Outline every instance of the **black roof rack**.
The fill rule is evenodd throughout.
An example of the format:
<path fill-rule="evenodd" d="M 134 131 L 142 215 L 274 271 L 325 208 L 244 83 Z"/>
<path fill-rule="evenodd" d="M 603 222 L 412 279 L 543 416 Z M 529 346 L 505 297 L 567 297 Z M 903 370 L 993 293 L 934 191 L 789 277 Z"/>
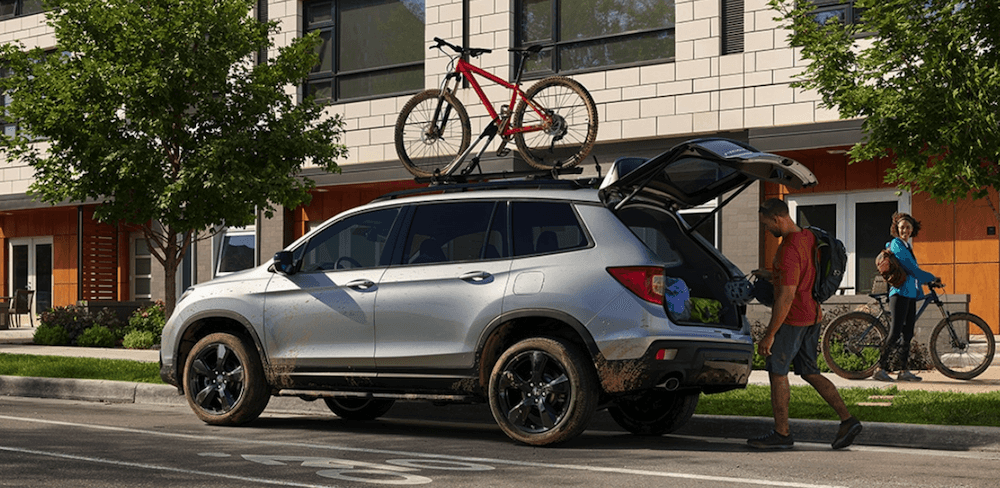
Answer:
<path fill-rule="evenodd" d="M 461 192 L 483 190 L 541 188 L 574 189 L 592 188 L 597 182 L 595 178 L 572 179 L 555 179 L 551 177 L 551 171 L 524 171 L 474 175 L 478 181 L 466 182 L 466 181 L 444 184 L 437 182 L 428 187 L 402 190 L 383 195 L 373 200 L 373 202 L 384 201 L 409 196 L 424 194 Z M 571 168 L 560 172 L 578 174 L 582 173 L 582 168 Z M 424 183 L 429 182 L 430 178 L 416 178 L 417 183 Z M 538 177 L 539 174 L 550 175 L 549 177 Z M 502 177 L 506 179 L 488 179 Z"/>

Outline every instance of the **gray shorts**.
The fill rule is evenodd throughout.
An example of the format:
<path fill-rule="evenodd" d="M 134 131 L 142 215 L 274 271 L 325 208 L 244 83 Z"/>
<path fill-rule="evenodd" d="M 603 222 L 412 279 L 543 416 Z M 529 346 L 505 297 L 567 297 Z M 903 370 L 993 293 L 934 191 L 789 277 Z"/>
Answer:
<path fill-rule="evenodd" d="M 790 370 L 790 366 L 794 366 L 795 373 L 800 376 L 811 374 L 820 374 L 821 372 L 817 364 L 818 356 L 818 344 L 821 326 L 817 324 L 809 326 L 795 326 L 783 324 L 779 329 L 775 337 L 771 350 L 771 355 L 765 359 L 765 370 L 772 374 L 787 375 Z"/>

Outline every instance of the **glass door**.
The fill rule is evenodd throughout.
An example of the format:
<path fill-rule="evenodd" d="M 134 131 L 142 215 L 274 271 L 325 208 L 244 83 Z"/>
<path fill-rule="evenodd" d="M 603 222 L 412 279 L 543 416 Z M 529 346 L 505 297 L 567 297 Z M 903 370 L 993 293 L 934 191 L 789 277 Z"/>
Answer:
<path fill-rule="evenodd" d="M 53 246 L 51 236 L 40 238 L 16 238 L 10 240 L 10 261 L 9 265 L 10 273 L 9 279 L 10 287 L 9 292 L 12 296 L 15 289 L 29 289 L 35 291 L 32 307 L 34 313 L 49 310 L 52 306 L 53 262 Z"/>

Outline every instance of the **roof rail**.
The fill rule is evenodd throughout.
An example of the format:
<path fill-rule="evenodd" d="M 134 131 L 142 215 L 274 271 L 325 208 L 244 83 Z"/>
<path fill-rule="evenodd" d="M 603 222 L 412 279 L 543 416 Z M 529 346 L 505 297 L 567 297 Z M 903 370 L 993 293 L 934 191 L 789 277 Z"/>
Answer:
<path fill-rule="evenodd" d="M 426 187 L 397 191 L 383 195 L 373 200 L 373 202 L 392 200 L 398 198 L 423 194 L 444 193 L 490 190 L 510 189 L 551 188 L 574 190 L 593 187 L 598 181 L 590 178 L 566 180 L 550 179 L 529 179 L 511 179 L 488 181 L 480 181 L 468 183 L 439 184 Z"/>

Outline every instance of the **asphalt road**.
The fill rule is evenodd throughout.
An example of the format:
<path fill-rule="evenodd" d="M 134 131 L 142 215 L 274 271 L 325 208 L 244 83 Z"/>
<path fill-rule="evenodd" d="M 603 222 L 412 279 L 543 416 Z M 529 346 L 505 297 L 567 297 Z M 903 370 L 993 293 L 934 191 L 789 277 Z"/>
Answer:
<path fill-rule="evenodd" d="M 437 415 L 408 418 L 398 415 L 371 422 L 347 422 L 330 414 L 269 412 L 249 426 L 238 428 L 214 427 L 201 423 L 185 405 L 109 404 L 49 399 L 0 397 L 0 486 L 92 487 L 153 486 L 310 486 L 367 487 L 418 484 L 446 487 L 469 486 L 599 486 L 658 487 L 666 485 L 693 487 L 786 486 L 799 487 L 854 486 L 860 487 L 899 486 L 995 487 L 1000 452 L 963 452 L 857 446 L 833 452 L 827 444 L 798 442 L 791 452 L 756 452 L 745 447 L 743 439 L 692 436 L 638 437 L 619 431 L 591 429 L 572 442 L 556 448 L 533 448 L 509 441 L 488 418 L 455 418 L 446 407 Z"/>

